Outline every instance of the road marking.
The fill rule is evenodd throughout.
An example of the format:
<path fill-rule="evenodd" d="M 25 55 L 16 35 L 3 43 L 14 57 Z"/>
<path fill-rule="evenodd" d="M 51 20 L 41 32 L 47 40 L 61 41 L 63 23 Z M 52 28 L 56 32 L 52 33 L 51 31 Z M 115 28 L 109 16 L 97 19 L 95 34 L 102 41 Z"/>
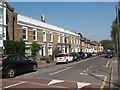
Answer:
<path fill-rule="evenodd" d="M 105 76 L 104 80 L 101 87 L 100 86 L 100 90 L 104 90 L 103 89 L 105 85 L 106 79 L 107 81 L 107 76 Z"/>
<path fill-rule="evenodd" d="M 90 68 L 94 67 L 92 66 L 90 67 L 88 68 Z"/>
<path fill-rule="evenodd" d="M 109 60 L 106 65 L 106 67 L 108 67 L 110 60 Z"/>
<path fill-rule="evenodd" d="M 68 68 L 61 70 L 50 74 L 48 75 L 53 75 L 59 73 L 67 70 L 72 68 L 74 67 L 68 67 Z"/>
<path fill-rule="evenodd" d="M 22 84 L 26 82 L 24 81 L 22 82 L 21 82 L 11 85 L 5 87 L 2 89 L 8 88 L 19 85 L 20 84 Z"/>
<path fill-rule="evenodd" d="M 57 80 L 53 79 L 52 81 L 47 84 L 49 85 L 57 83 L 64 82 L 64 80 Z"/>
<path fill-rule="evenodd" d="M 77 82 L 77 84 L 78 88 L 82 88 L 83 87 L 91 84 L 92 83 L 87 83 L 81 82 Z"/>
<path fill-rule="evenodd" d="M 95 76 L 101 77 L 105 77 L 105 75 L 101 75 L 97 74 Z"/>
<path fill-rule="evenodd" d="M 82 72 L 79 74 L 84 75 L 89 75 L 86 73 L 82 73 Z"/>

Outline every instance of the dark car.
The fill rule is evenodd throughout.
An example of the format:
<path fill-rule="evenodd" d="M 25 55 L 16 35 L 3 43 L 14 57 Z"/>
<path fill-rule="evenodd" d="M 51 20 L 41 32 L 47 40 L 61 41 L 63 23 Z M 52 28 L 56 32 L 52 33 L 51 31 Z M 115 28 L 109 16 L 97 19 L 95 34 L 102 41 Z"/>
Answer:
<path fill-rule="evenodd" d="M 81 59 L 85 59 L 85 53 L 83 52 L 78 52 L 79 56 L 80 54 Z"/>
<path fill-rule="evenodd" d="M 86 53 L 88 58 L 92 57 L 92 55 L 89 51 L 88 53 Z"/>
<path fill-rule="evenodd" d="M 79 54 L 78 53 L 74 53 L 70 55 L 73 57 L 73 61 L 79 61 L 81 58 Z"/>
<path fill-rule="evenodd" d="M 30 71 L 37 71 L 38 66 L 36 61 L 33 61 L 22 55 L 7 55 L 6 57 L 1 60 L 0 61 L 0 69 L 1 71 L 0 72 L 2 72 L 2 75 L 8 77 L 14 77 L 16 74 L 25 72 Z"/>
<path fill-rule="evenodd" d="M 106 53 L 105 56 L 105 58 L 112 58 L 113 57 L 112 53 Z"/>

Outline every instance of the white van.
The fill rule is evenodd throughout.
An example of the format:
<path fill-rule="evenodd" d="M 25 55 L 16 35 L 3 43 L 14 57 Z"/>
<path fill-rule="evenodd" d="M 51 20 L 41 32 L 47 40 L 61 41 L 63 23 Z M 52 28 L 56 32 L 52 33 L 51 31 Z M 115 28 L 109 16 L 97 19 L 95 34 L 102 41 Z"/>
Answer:
<path fill-rule="evenodd" d="M 73 61 L 73 57 L 71 56 L 69 55 L 71 54 L 63 53 L 65 54 L 62 53 L 60 54 L 58 54 L 56 61 L 56 63 L 65 62 L 67 64 L 69 62 Z"/>

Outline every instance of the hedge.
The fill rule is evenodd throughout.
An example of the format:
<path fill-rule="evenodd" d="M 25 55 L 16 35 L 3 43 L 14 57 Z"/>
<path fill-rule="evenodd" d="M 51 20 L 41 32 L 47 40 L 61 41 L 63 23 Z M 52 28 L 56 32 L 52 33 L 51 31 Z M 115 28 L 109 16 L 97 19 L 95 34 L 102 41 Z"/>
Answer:
<path fill-rule="evenodd" d="M 16 41 L 10 40 L 6 40 L 4 41 L 4 45 L 5 49 L 4 52 L 6 55 L 11 54 L 20 54 L 24 55 L 25 53 L 25 43 L 22 41 Z"/>

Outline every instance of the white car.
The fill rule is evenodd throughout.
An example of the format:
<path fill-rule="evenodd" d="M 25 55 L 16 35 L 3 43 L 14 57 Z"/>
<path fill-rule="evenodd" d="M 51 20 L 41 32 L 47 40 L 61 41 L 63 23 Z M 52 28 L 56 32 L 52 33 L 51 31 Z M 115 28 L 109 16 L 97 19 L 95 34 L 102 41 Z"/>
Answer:
<path fill-rule="evenodd" d="M 87 53 L 85 53 L 85 58 L 87 58 Z"/>
<path fill-rule="evenodd" d="M 73 61 L 73 57 L 69 54 L 65 53 L 66 54 L 61 53 L 60 55 L 59 53 L 56 59 L 56 63 L 65 62 L 67 64 L 69 62 Z"/>

